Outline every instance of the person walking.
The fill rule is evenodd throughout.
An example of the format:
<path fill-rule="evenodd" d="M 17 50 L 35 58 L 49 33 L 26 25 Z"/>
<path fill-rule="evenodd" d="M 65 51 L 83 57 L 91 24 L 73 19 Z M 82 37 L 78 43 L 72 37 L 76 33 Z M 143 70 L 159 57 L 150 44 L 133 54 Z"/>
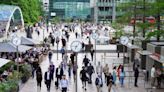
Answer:
<path fill-rule="evenodd" d="M 155 87 L 155 71 L 156 73 L 155 65 L 153 65 L 153 67 L 151 69 L 151 85 L 154 89 Z"/>
<path fill-rule="evenodd" d="M 113 77 L 111 73 L 108 73 L 107 76 L 107 80 L 108 92 L 111 92 L 111 90 L 113 82 Z"/>
<path fill-rule="evenodd" d="M 68 75 L 70 79 L 71 77 L 72 65 L 71 60 L 70 60 L 68 64 Z"/>
<path fill-rule="evenodd" d="M 91 63 L 90 63 L 88 67 L 87 68 L 87 72 L 89 76 L 88 84 L 89 82 L 91 85 L 92 81 L 92 75 L 95 71 L 94 72 L 94 68 Z"/>
<path fill-rule="evenodd" d="M 86 56 L 86 54 L 83 60 L 83 63 L 85 67 L 87 67 L 89 62 L 89 60 Z"/>
<path fill-rule="evenodd" d="M 64 73 L 63 68 L 59 65 L 57 69 L 56 67 L 56 77 L 57 81 L 55 81 L 55 85 L 58 90 L 59 83 L 59 79 L 60 81 Z"/>
<path fill-rule="evenodd" d="M 77 62 L 74 62 L 73 67 L 73 77 L 74 75 L 73 79 L 74 77 L 74 81 L 75 83 L 77 71 L 78 67 Z"/>
<path fill-rule="evenodd" d="M 62 46 L 65 47 L 66 45 L 66 41 L 64 37 L 63 36 L 61 40 L 62 42 Z"/>
<path fill-rule="evenodd" d="M 137 65 L 134 70 L 134 75 L 135 79 L 134 86 L 137 87 L 138 87 L 137 82 L 138 82 L 139 72 L 139 68 L 138 70 L 139 66 L 140 65 Z"/>
<path fill-rule="evenodd" d="M 50 67 L 49 65 L 50 69 L 50 70 L 52 81 L 54 77 L 55 66 L 51 61 Z"/>
<path fill-rule="evenodd" d="M 41 66 L 39 66 L 36 71 L 36 74 L 37 86 L 41 87 L 39 88 L 41 89 L 42 76 L 42 71 L 40 67 Z"/>
<path fill-rule="evenodd" d="M 105 76 L 105 83 L 107 83 L 107 75 L 109 72 L 109 68 L 108 64 L 106 64 L 103 69 L 103 72 Z"/>
<path fill-rule="evenodd" d="M 78 34 L 79 33 L 75 32 L 76 40 L 78 36 Z"/>
<path fill-rule="evenodd" d="M 117 76 L 116 71 L 116 66 L 114 66 L 113 69 L 113 74 L 112 72 L 113 78 L 113 84 L 116 85 Z"/>
<path fill-rule="evenodd" d="M 157 79 L 157 88 L 161 88 L 161 80 L 162 76 L 161 78 L 162 74 L 161 69 L 159 67 L 156 71 Z"/>
<path fill-rule="evenodd" d="M 95 50 L 94 51 L 93 46 L 90 50 L 91 59 L 93 62 L 93 57 Z"/>
<path fill-rule="evenodd" d="M 99 61 L 97 67 L 96 65 L 96 70 L 97 74 L 102 76 L 103 68 L 100 62 Z"/>
<path fill-rule="evenodd" d="M 45 83 L 47 87 L 47 91 L 50 92 L 51 82 L 52 77 L 51 79 L 51 77 L 50 70 L 49 67 L 47 72 L 45 72 L 44 77 Z"/>
<path fill-rule="evenodd" d="M 86 87 L 86 82 L 88 81 L 87 72 L 85 69 L 85 67 L 83 66 L 81 71 L 80 72 L 80 76 L 82 83 L 83 87 L 81 88 L 85 88 L 83 89 L 87 90 Z"/>
<path fill-rule="evenodd" d="M 63 59 L 65 52 L 65 48 L 63 46 L 60 51 L 62 55 L 62 59 Z"/>
<path fill-rule="evenodd" d="M 99 73 L 95 81 L 96 89 L 97 87 L 97 92 L 102 92 L 103 82 L 102 77 Z"/>
<path fill-rule="evenodd" d="M 52 51 L 49 51 L 48 54 L 49 62 L 51 62 L 53 54 Z"/>
<path fill-rule="evenodd" d="M 124 86 L 124 82 L 125 74 L 124 67 L 122 66 L 120 74 L 120 82 L 122 88 Z"/>
<path fill-rule="evenodd" d="M 66 75 L 63 75 L 61 81 L 60 79 L 60 83 L 59 84 L 62 91 L 63 92 L 67 92 L 69 84 L 67 78 L 66 80 Z"/>

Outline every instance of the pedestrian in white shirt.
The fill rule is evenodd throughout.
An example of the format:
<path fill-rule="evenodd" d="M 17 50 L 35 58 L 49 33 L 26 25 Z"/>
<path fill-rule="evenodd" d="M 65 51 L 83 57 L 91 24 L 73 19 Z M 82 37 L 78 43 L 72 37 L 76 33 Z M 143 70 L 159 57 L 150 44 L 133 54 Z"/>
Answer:
<path fill-rule="evenodd" d="M 97 67 L 96 65 L 96 70 L 97 74 L 102 76 L 103 68 L 100 62 L 99 61 Z"/>
<path fill-rule="evenodd" d="M 67 92 L 69 83 L 68 84 L 68 80 L 67 80 L 65 75 L 63 75 L 61 80 L 60 81 L 60 87 L 62 91 L 63 92 Z"/>
<path fill-rule="evenodd" d="M 156 70 L 155 69 L 155 65 L 153 65 L 153 67 L 151 69 L 151 83 L 152 87 L 156 86 L 154 85 L 155 81 L 155 74 Z"/>

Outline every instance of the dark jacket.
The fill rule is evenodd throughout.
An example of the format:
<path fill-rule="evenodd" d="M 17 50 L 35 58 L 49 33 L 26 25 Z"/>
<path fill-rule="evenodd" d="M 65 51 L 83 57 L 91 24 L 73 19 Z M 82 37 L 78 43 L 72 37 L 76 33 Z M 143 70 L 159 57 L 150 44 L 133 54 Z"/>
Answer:
<path fill-rule="evenodd" d="M 59 68 L 56 68 L 56 77 L 62 78 L 61 77 L 63 76 L 64 72 L 62 68 L 60 68 L 60 70 L 61 71 L 57 71 L 59 70 Z M 60 74 L 59 76 L 58 73 L 59 72 L 60 72 Z"/>
<path fill-rule="evenodd" d="M 45 72 L 44 76 L 44 80 L 47 81 L 48 80 L 47 77 L 47 72 Z M 51 74 L 49 72 L 49 81 L 51 81 L 52 77 L 51 79 Z"/>
<path fill-rule="evenodd" d="M 87 81 L 88 80 L 87 73 L 86 75 L 87 71 L 85 70 L 81 70 L 80 73 L 80 77 L 82 81 Z"/>
<path fill-rule="evenodd" d="M 36 80 L 41 82 L 42 80 L 42 72 L 38 70 L 36 72 Z"/>
<path fill-rule="evenodd" d="M 88 74 L 90 75 L 94 72 L 94 68 L 91 64 L 91 66 L 89 65 L 87 69 Z"/>
<path fill-rule="evenodd" d="M 139 76 L 139 72 L 138 68 L 135 68 L 134 71 L 134 77 L 138 77 Z"/>
<path fill-rule="evenodd" d="M 110 77 L 108 74 L 107 79 L 107 86 L 111 83 L 113 83 L 113 76 L 111 75 Z"/>

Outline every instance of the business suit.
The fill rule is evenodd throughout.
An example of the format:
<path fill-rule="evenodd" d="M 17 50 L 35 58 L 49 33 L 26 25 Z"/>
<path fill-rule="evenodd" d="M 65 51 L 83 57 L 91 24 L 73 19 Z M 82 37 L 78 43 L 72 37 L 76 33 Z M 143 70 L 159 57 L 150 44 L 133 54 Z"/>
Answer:
<path fill-rule="evenodd" d="M 56 68 L 56 74 L 57 82 L 56 80 L 57 84 L 56 86 L 58 89 L 59 79 L 60 81 L 64 73 L 63 68 L 57 67 L 59 68 Z M 60 70 L 58 69 L 60 68 Z"/>
<path fill-rule="evenodd" d="M 45 79 L 45 83 L 47 87 L 47 90 L 50 91 L 51 83 L 51 78 L 52 80 L 51 76 L 52 78 L 50 71 L 46 71 L 48 72 L 45 72 L 44 79 Z"/>

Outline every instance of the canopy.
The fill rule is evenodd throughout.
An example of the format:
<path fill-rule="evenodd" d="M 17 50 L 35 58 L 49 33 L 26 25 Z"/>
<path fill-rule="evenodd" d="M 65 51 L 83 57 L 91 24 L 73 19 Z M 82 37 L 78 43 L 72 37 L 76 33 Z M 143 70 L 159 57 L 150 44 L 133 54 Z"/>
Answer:
<path fill-rule="evenodd" d="M 1 67 L 11 61 L 9 60 L 0 58 L 0 67 Z"/>
<path fill-rule="evenodd" d="M 0 52 L 17 52 L 17 48 L 14 44 L 10 43 L 0 43 Z M 19 45 L 18 48 L 19 53 L 20 52 L 24 52 L 31 49 L 33 47 L 23 45 Z"/>
<path fill-rule="evenodd" d="M 40 42 L 36 40 L 24 37 L 21 37 L 21 44 L 24 45 L 36 45 L 40 44 Z"/>

